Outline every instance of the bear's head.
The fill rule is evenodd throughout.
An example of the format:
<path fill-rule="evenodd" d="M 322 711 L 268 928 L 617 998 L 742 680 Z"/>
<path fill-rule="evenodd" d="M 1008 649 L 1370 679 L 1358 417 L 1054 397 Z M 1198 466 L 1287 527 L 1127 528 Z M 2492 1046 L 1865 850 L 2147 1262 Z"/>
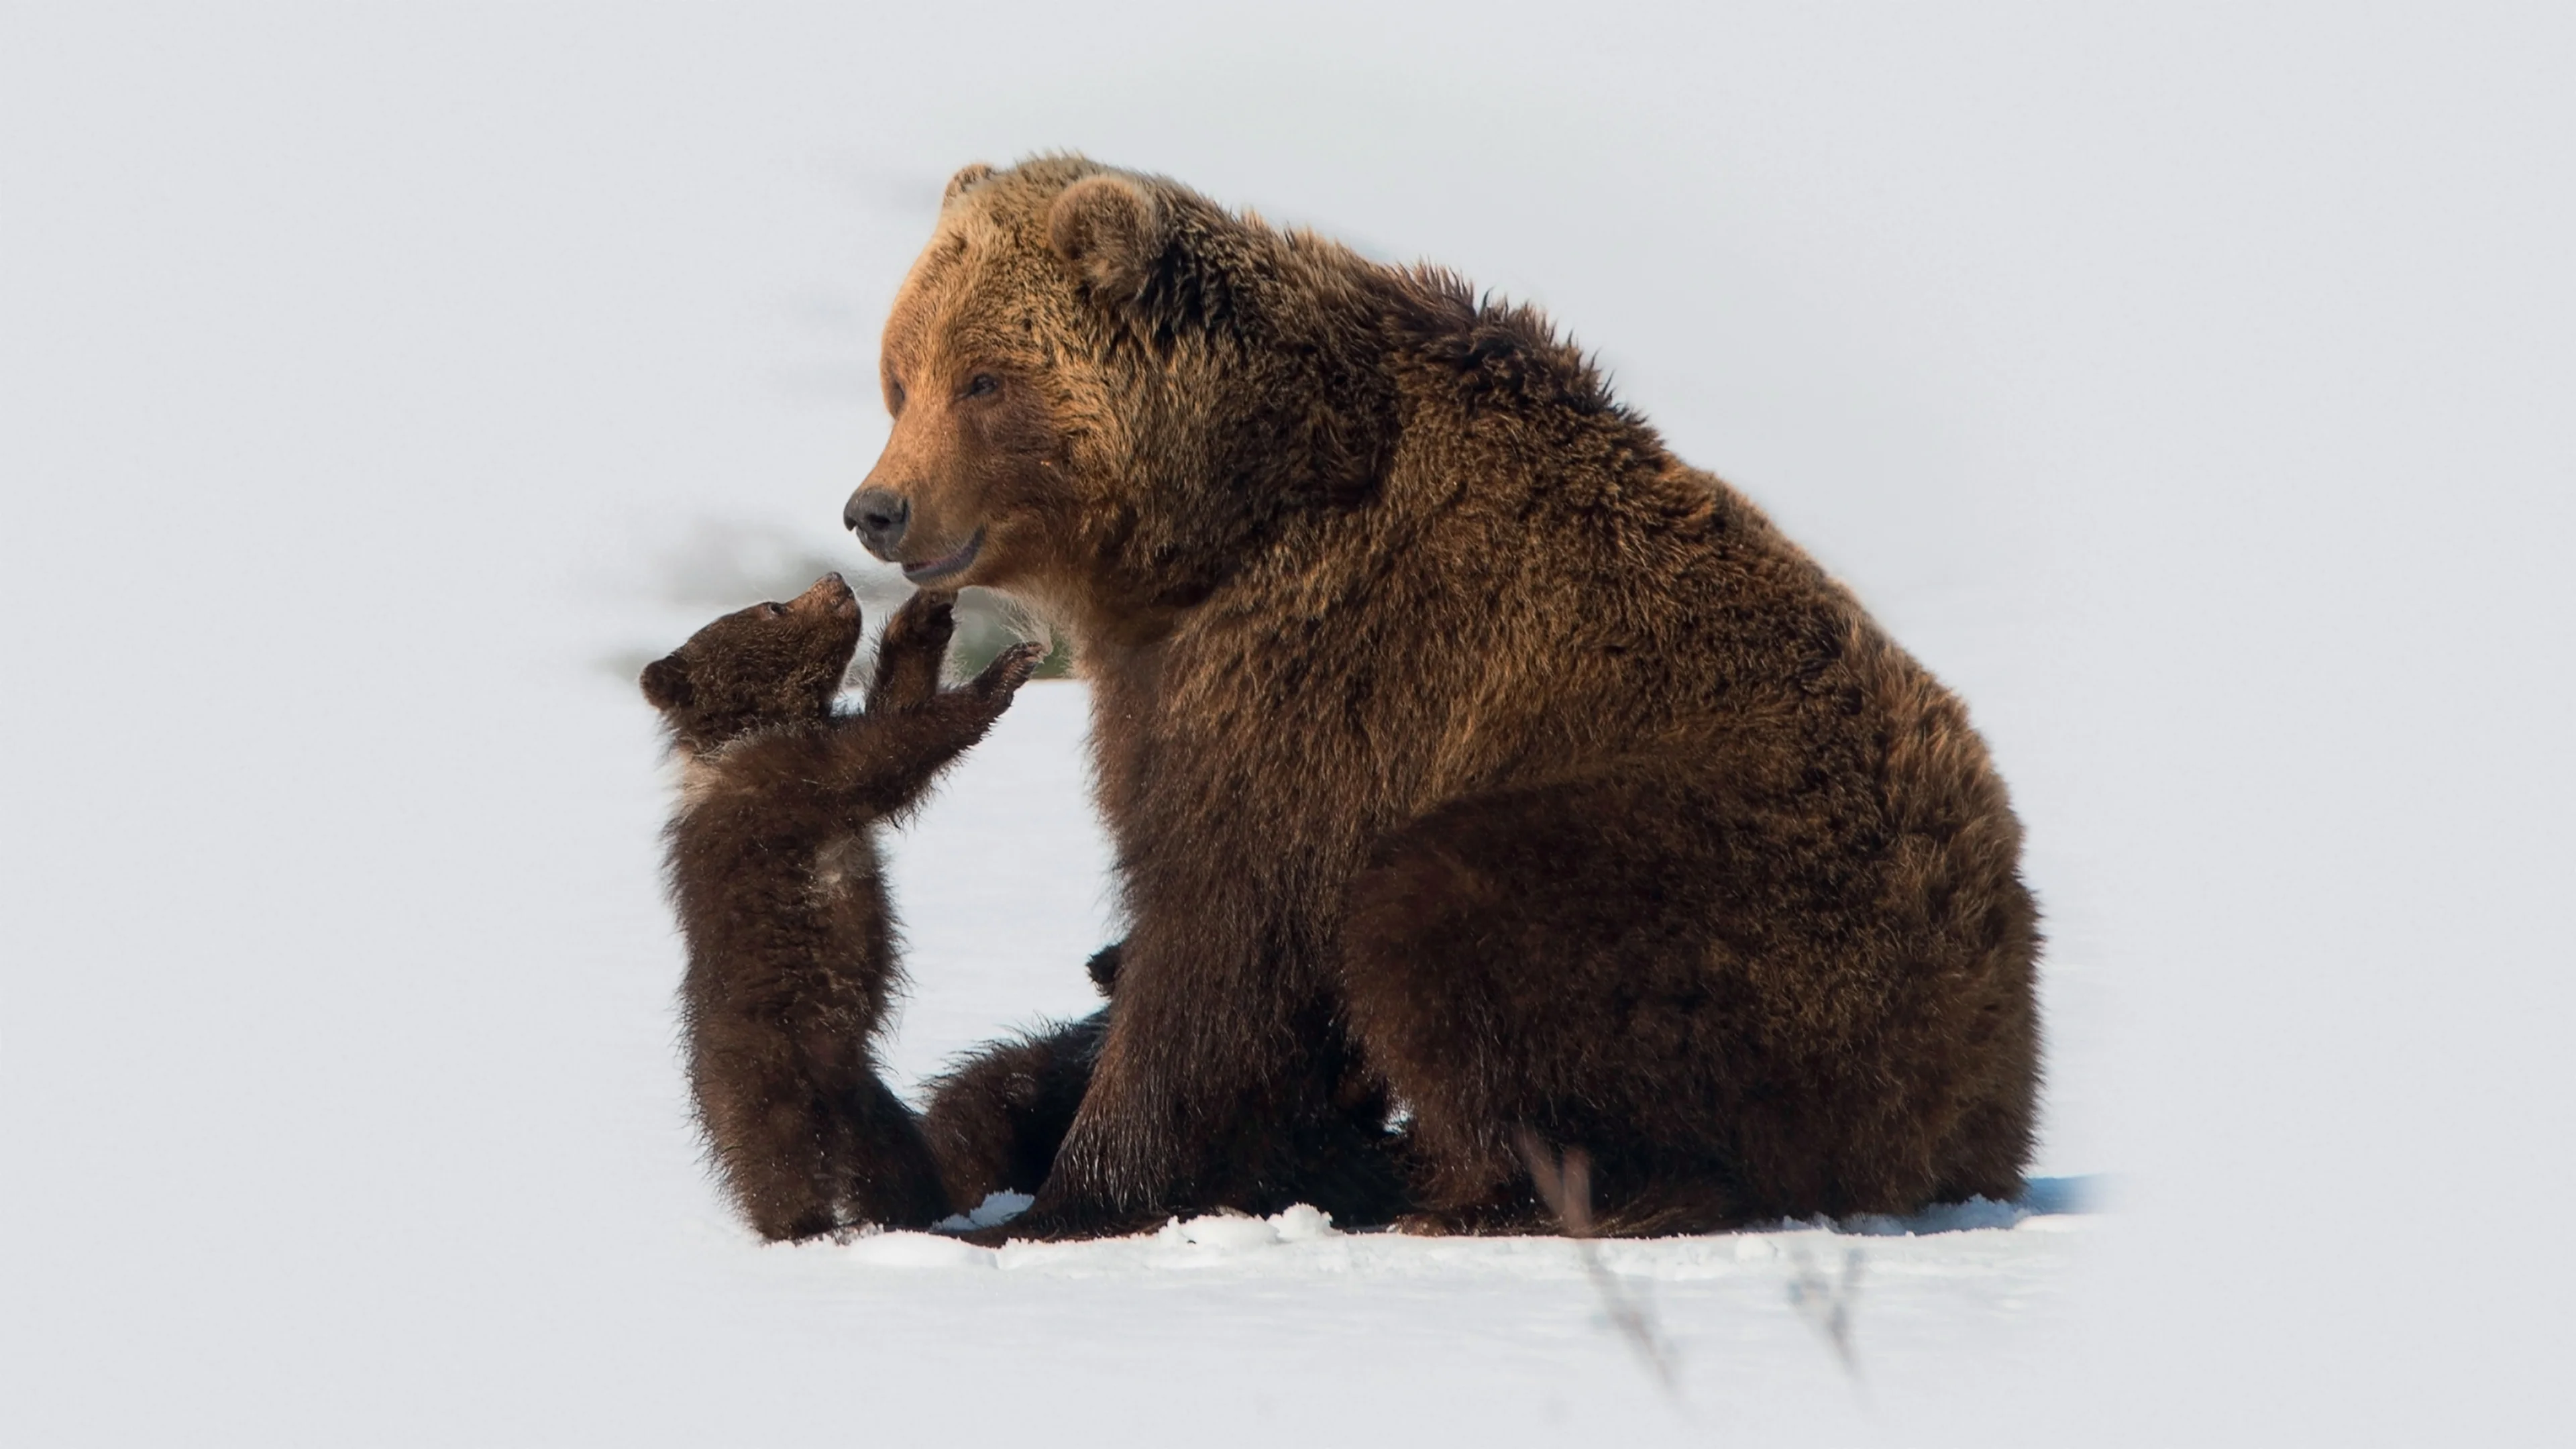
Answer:
<path fill-rule="evenodd" d="M 883 455 L 849 503 L 844 520 L 866 546 L 924 588 L 990 585 L 1028 600 L 1083 633 L 1132 627 L 1196 602 L 1318 510 L 1354 505 L 1376 485 L 1393 408 L 1392 386 L 1374 359 L 1395 276 L 1331 243 L 1230 213 L 1172 181 L 1049 156 L 1003 171 L 971 165 L 951 180 L 934 235 L 898 293 L 884 336 L 880 381 L 894 427 Z"/>
<path fill-rule="evenodd" d="M 644 669 L 640 682 L 648 702 L 663 712 L 676 742 L 687 754 L 703 754 L 755 729 L 827 718 L 860 638 L 860 609 L 841 575 L 832 572 L 789 603 L 763 603 L 723 616 L 701 629 L 680 648 Z"/>

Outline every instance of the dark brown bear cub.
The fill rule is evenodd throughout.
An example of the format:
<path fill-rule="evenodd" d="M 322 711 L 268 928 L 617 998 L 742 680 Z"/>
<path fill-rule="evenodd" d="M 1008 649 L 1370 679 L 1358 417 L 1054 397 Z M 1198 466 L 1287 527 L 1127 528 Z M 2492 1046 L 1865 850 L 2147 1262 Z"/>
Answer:
<path fill-rule="evenodd" d="M 994 1044 L 957 1063 L 939 1078 L 921 1124 L 952 1202 L 969 1212 L 997 1192 L 1035 1193 L 1046 1178 L 1088 1086 L 1112 1013 L 1106 1006 L 1083 1019 Z M 1087 968 L 1102 996 L 1112 995 L 1121 948 L 1113 944 L 1092 956 Z"/>
<path fill-rule="evenodd" d="M 835 714 L 832 705 L 860 637 L 859 606 L 836 573 L 787 604 L 762 604 L 718 619 L 642 674 L 645 697 L 663 712 L 685 767 L 682 802 L 667 831 L 669 888 L 689 950 L 682 1009 L 696 1111 L 725 1185 L 744 1217 L 766 1239 L 803 1238 L 865 1223 L 925 1226 L 950 1212 L 937 1167 L 911 1111 L 882 1083 L 872 1045 L 898 977 L 893 924 L 870 831 L 915 804 L 937 773 L 985 734 L 1038 662 L 1039 646 L 1013 648 L 963 688 L 939 689 L 939 669 L 954 625 L 946 597 L 917 594 L 888 623 L 863 714 Z"/>

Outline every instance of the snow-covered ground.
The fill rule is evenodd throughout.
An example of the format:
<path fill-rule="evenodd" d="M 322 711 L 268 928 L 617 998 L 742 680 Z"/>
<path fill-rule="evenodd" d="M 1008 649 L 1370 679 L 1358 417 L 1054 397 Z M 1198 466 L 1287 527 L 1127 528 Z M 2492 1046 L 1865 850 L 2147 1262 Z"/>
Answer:
<path fill-rule="evenodd" d="M 1343 1391 L 1391 1371 L 1382 1399 L 1413 1400 L 1403 1383 L 1430 1357 L 1494 1376 L 1483 1390 L 1502 1430 L 1614 1400 L 1648 1424 L 1760 1420 L 1863 1426 L 1874 1402 L 1901 1406 L 1946 1391 L 1962 1356 L 2024 1363 L 2079 1326 L 2075 1303 L 2085 1233 L 2108 1192 L 2094 1177 L 2043 1178 L 2024 1205 L 1968 1204 L 1922 1215 L 1702 1239 L 1598 1245 L 1614 1298 L 1604 1298 L 1577 1245 L 1566 1240 L 1437 1240 L 1336 1232 L 1311 1209 L 1268 1220 L 1213 1218 L 1173 1224 L 1154 1238 L 988 1250 L 922 1234 L 894 1234 L 761 1256 L 794 1258 L 808 1290 L 960 1314 L 953 1331 L 970 1339 L 1001 1302 L 1044 1304 L 1043 1317 L 1023 1328 L 1029 1353 L 1062 1354 L 1075 1323 L 1119 1324 L 1090 1369 L 1207 1352 L 1206 1334 L 1246 1336 L 1216 1358 L 1251 1350 L 1307 1353 Z M 1082 793 L 1078 756 L 1086 691 L 1072 683 L 1034 685 L 916 828 L 899 838 L 894 887 L 908 909 L 918 986 L 890 1056 L 896 1072 L 911 1079 L 1037 1009 L 1068 1016 L 1096 1004 L 1080 965 L 1086 941 L 1102 938 L 1097 889 L 1106 861 Z M 1220 1369 L 1206 1387 L 1238 1414 L 1292 1395 Z M 997 910 L 993 861 L 1015 859 L 1064 867 L 1007 883 L 1008 910 Z M 1840 1298 L 1859 1379 L 1846 1379 L 1827 1318 Z M 1662 1348 L 1642 1349 L 1610 1316 L 1632 1301 Z M 741 1236 L 708 1216 L 708 1228 L 738 1257 Z M 1670 1399 L 1652 1362 L 1659 1352 L 1670 1362 Z M 1161 1339 L 1150 1354 L 1128 1334 L 1142 1329 Z M 1810 1391 L 1779 1395 L 1782 1375 Z"/>
<path fill-rule="evenodd" d="M 2086 1234 L 2101 1219 L 2072 1212 L 2090 1179 L 2044 1181 L 2037 1214 L 1990 1204 L 1943 1211 L 1921 1220 L 1598 1247 L 1613 1288 L 1648 1318 L 1673 1369 L 1669 1395 L 1645 1353 L 1619 1331 L 1575 1244 L 1561 1240 L 1449 1241 L 1335 1233 L 1317 1213 L 1178 1223 L 1152 1239 L 988 1250 L 916 1233 L 766 1251 L 751 1247 L 702 1191 L 687 1207 L 689 1265 L 753 1312 L 806 1318 L 870 1357 L 867 1393 L 909 1421 L 927 1422 L 949 1396 L 1032 1405 L 1109 1394 L 1096 1423 L 1068 1404 L 1064 1431 L 1079 1439 L 1144 1429 L 1147 1443 L 1196 1438 L 1209 1423 L 1257 1441 L 1299 1439 L 1362 1416 L 1392 1415 L 1436 1440 L 1467 1432 L 1553 1436 L 1605 1421 L 1633 1426 L 1651 1441 L 1716 1425 L 1851 1430 L 1955 1392 L 1962 1357 L 2005 1374 L 2076 1330 Z M 1085 1011 L 1095 1002 L 1080 961 L 1102 932 L 1102 849 L 1081 792 L 1082 685 L 1036 684 L 897 848 L 894 888 L 906 908 L 917 984 L 890 1056 L 897 1075 L 913 1080 L 1005 1024 Z M 1820 1313 L 1842 1292 L 1860 1378 L 1846 1375 L 1827 1329 L 1791 1297 L 1821 1287 Z M 961 1381 L 959 1354 L 1012 1382 Z"/>
<path fill-rule="evenodd" d="M 0 1443 L 167 1443 L 2554 1443 L 2570 1433 L 2569 881 L 2576 526 L 2576 96 L 2565 7 L 1963 7 L 1045 6 L 0 8 L 0 1237 Z M 671 1035 L 678 954 L 654 879 L 664 784 L 631 668 L 745 590 L 858 562 L 833 522 L 884 434 L 871 389 L 875 328 L 953 167 L 1059 145 L 1158 170 L 1393 258 L 1429 257 L 1552 310 L 1684 454 L 1750 491 L 1971 702 L 2017 794 L 2052 935 L 2042 1208 L 1602 1248 L 1331 1234 L 1309 1218 L 1186 1224 L 1152 1240 L 988 1252 L 913 1236 L 764 1250 L 724 1219 L 692 1154 Z M 915 982 L 890 1058 L 908 1080 L 1001 1028 L 1088 1009 L 1082 957 L 1115 932 L 1080 773 L 1081 685 L 1033 685 L 897 851 Z M 1643 1321 L 1667 1356 L 1669 1392 L 1622 1323 Z"/>

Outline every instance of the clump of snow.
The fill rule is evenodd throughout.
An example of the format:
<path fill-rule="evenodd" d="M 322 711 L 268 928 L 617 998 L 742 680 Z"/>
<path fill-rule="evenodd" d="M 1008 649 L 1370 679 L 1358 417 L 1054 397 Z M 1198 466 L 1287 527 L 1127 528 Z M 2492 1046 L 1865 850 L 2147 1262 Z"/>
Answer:
<path fill-rule="evenodd" d="M 1930 1233 L 2013 1228 L 2030 1215 L 2032 1210 L 2019 1203 L 1993 1201 L 1980 1196 L 1960 1203 L 1934 1205 L 1912 1215 L 1860 1214 L 1840 1221 L 1836 1226 L 1843 1233 L 1865 1236 L 1907 1236 Z"/>
<path fill-rule="evenodd" d="M 994 1267 L 1050 1277 L 1127 1279 L 1164 1272 L 1271 1280 L 1371 1279 L 1375 1280 L 1552 1281 L 1584 1277 L 1586 1245 L 1566 1237 L 1417 1237 L 1386 1230 L 1338 1231 L 1324 1211 L 1302 1203 L 1265 1219 L 1231 1211 L 1169 1220 L 1156 1230 L 1127 1237 L 1069 1242 L 1011 1241 L 992 1251 L 933 1235 L 891 1232 L 859 1239 L 843 1256 L 870 1268 Z M 1979 1198 L 1906 1216 L 1863 1215 L 1841 1220 L 1785 1221 L 1765 1229 L 1673 1238 L 1596 1240 L 1588 1245 L 1599 1268 L 1619 1277 L 1676 1283 L 1768 1275 L 1839 1240 L 1880 1239 L 1872 1255 L 1899 1254 L 1889 1261 L 1925 1264 L 1992 1260 L 1996 1265 L 2036 1263 L 2007 1246 L 2014 1231 L 2078 1232 L 2080 1219 L 2061 1210 L 2082 1195 L 2062 1192 L 2005 1204 Z M 1007 1221 L 1029 1205 L 1025 1194 L 994 1194 L 973 1213 L 950 1218 L 940 1228 L 959 1232 Z"/>
<path fill-rule="evenodd" d="M 2099 1211 L 2101 1189 L 2098 1175 L 2030 1179 L 2021 1198 L 2001 1202 L 1978 1196 L 1956 1203 L 1935 1204 L 1909 1215 L 1863 1213 L 1839 1219 L 1785 1220 L 1778 1225 L 1778 1231 L 1817 1229 L 1857 1236 L 1889 1237 L 1989 1230 L 2013 1230 L 2045 1220 Z"/>
<path fill-rule="evenodd" d="M 2110 1180 L 2103 1174 L 2031 1178 L 2019 1202 L 2034 1216 L 2049 1216 L 2102 1212 L 2111 1191 Z"/>
<path fill-rule="evenodd" d="M 1175 1217 L 1153 1235 L 1153 1241 L 1168 1246 L 1182 1245 L 1231 1251 L 1318 1241 L 1334 1235 L 1330 1214 L 1308 1204 L 1298 1204 L 1264 1219 L 1226 1211 L 1185 1220 Z"/>
<path fill-rule="evenodd" d="M 856 1238 L 842 1249 L 850 1261 L 874 1267 L 915 1269 L 922 1268 L 991 1267 L 996 1256 L 993 1252 L 959 1240 L 928 1232 L 878 1232 Z"/>
<path fill-rule="evenodd" d="M 1277 1226 L 1269 1220 L 1241 1214 L 1219 1213 L 1185 1220 L 1174 1218 L 1156 1234 L 1156 1242 L 1234 1251 L 1277 1245 L 1281 1239 Z"/>
<path fill-rule="evenodd" d="M 1276 1228 L 1279 1240 L 1288 1243 L 1313 1241 L 1333 1235 L 1331 1215 L 1311 1205 L 1297 1204 L 1270 1218 L 1269 1222 Z"/>
<path fill-rule="evenodd" d="M 935 1230 L 961 1232 L 996 1226 L 1009 1222 L 1026 1210 L 1034 1200 L 1031 1195 L 1004 1190 L 989 1193 L 975 1209 L 943 1219 L 934 1225 Z"/>

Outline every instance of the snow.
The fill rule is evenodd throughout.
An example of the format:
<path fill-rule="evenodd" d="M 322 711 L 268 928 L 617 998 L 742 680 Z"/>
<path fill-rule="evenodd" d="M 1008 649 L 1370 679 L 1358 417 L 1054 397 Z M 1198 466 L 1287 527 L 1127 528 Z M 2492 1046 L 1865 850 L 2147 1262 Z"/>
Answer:
<path fill-rule="evenodd" d="M 1612 1274 L 1664 1282 L 1726 1276 L 1742 1264 L 1778 1262 L 1842 1235 L 1907 1238 L 1935 1234 L 2029 1230 L 2048 1236 L 2074 1228 L 2066 1214 L 2039 1215 L 2022 1203 L 1996 1203 L 1981 1199 L 1937 1206 L 1907 1218 L 1872 1214 L 1844 1222 L 1782 1223 L 1775 1230 L 1659 1240 L 1599 1240 L 1587 1247 L 1563 1237 L 1427 1239 L 1380 1231 L 1352 1234 L 1336 1231 L 1328 1214 L 1303 1203 L 1266 1218 L 1226 1213 L 1173 1219 L 1157 1232 L 1108 1241 L 1063 1243 L 1011 1241 L 998 1248 L 976 1248 L 935 1233 L 897 1231 L 866 1234 L 846 1244 L 799 1245 L 871 1266 L 993 1268 L 1086 1277 L 1161 1271 L 1223 1269 L 1236 1276 L 1275 1277 L 1345 1276 L 1400 1277 L 1455 1275 L 1563 1276 L 1568 1269 L 1581 1273 L 1583 1252 L 1596 1253 Z M 966 1226 L 1009 1220 L 989 1207 L 963 1219 Z M 1936 1255 L 1963 1254 L 1972 1250 L 1946 1242 L 1933 1249 Z M 2024 1255 L 2045 1259 L 2047 1249 L 2030 1249 Z"/>
<path fill-rule="evenodd" d="M 654 1443 L 2565 1443 L 2576 1075 L 2566 940 L 2576 537 L 2576 126 L 2565 7 L 1311 5 L 1272 11 L 983 7 L 10 7 L 0 19 L 0 1336 L 0 1442 L 37 1444 Z M 727 603 L 858 562 L 834 520 L 884 434 L 872 393 L 875 328 L 953 167 L 1059 145 L 1154 169 L 1399 260 L 1426 256 L 1553 312 L 1684 455 L 1744 486 L 1970 702 L 2014 789 L 2050 931 L 2044 1181 L 2025 1205 L 1666 1243 L 1410 1240 L 1281 1219 L 1199 1221 L 1123 1242 L 991 1250 L 917 1235 L 762 1249 L 723 1215 L 693 1154 L 672 1040 L 677 953 L 655 879 L 666 784 L 632 668 Z M 1080 770 L 1081 686 L 1034 684 L 897 848 L 914 984 L 888 1055 L 906 1085 L 995 1032 L 1092 1008 L 1082 960 L 1118 929 Z"/>

